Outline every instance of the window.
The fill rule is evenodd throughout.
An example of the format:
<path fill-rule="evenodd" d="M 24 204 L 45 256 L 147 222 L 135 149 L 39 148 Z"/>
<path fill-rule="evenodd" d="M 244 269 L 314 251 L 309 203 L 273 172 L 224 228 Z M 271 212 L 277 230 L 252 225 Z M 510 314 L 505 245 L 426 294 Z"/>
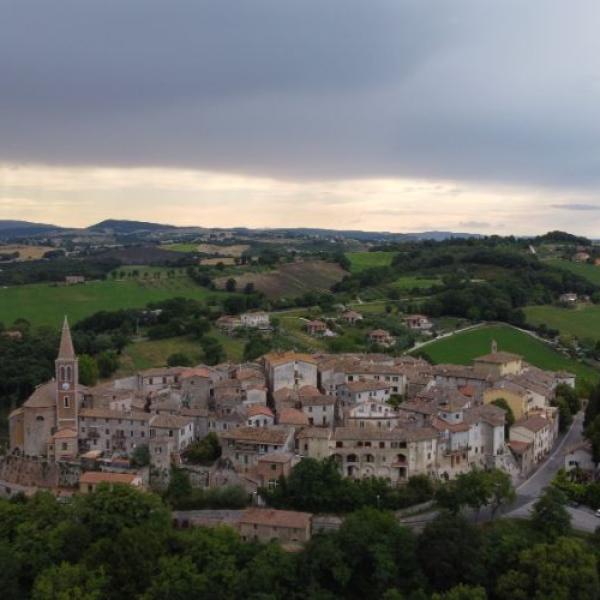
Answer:
<path fill-rule="evenodd" d="M 36 417 L 36 421 L 44 422 L 42 421 L 44 421 L 44 417 L 40 415 Z"/>
<path fill-rule="evenodd" d="M 64 408 L 69 408 L 70 406 L 69 398 L 68 396 L 64 396 Z"/>
<path fill-rule="evenodd" d="M 68 444 L 65 442 L 64 441 L 61 445 L 62 452 L 63 451 L 67 451 L 68 449 Z"/>
<path fill-rule="evenodd" d="M 67 366 L 66 371 L 66 379 L 67 381 L 71 381 L 72 379 L 72 370 L 70 366 Z"/>

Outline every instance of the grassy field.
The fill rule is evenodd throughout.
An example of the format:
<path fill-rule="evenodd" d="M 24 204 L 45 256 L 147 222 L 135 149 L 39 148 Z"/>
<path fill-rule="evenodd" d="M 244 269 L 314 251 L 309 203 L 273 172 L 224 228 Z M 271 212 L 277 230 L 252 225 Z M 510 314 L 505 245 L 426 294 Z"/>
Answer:
<path fill-rule="evenodd" d="M 597 266 L 585 263 L 578 263 L 561 259 L 548 259 L 546 263 L 569 271 L 586 279 L 590 282 L 596 285 L 600 285 L 600 266 Z"/>
<path fill-rule="evenodd" d="M 393 287 L 400 290 L 410 290 L 415 288 L 426 289 L 434 285 L 441 283 L 441 279 L 437 277 L 426 277 L 408 276 L 404 276 L 399 278 L 390 285 Z"/>
<path fill-rule="evenodd" d="M 8 245 L 0 245 L 0 254 L 11 254 L 15 252 L 19 252 L 19 256 L 16 260 L 16 262 L 41 259 L 45 252 L 55 250 L 57 248 L 50 246 L 38 246 L 15 244 Z"/>
<path fill-rule="evenodd" d="M 237 289 L 241 291 L 247 283 L 253 283 L 256 290 L 263 292 L 269 298 L 296 297 L 310 291 L 323 292 L 329 291 L 332 285 L 341 280 L 347 273 L 336 263 L 315 260 L 309 261 L 282 264 L 277 269 L 263 272 L 249 272 L 234 277 L 237 283 Z M 218 288 L 224 288 L 228 277 L 222 277 L 214 281 Z"/>
<path fill-rule="evenodd" d="M 88 282 L 84 284 L 71 286 L 43 284 L 34 284 L 0 289 L 0 319 L 6 326 L 12 323 L 18 318 L 24 318 L 36 325 L 58 326 L 66 313 L 73 323 L 100 310 L 114 310 L 126 308 L 141 308 L 150 302 L 160 301 L 179 296 L 201 300 L 217 294 L 199 286 L 187 277 L 175 277 L 170 279 L 161 278 L 157 281 L 151 278 L 146 281 L 124 280 L 116 281 L 112 280 Z"/>
<path fill-rule="evenodd" d="M 572 309 L 559 307 L 548 305 L 542 306 L 533 306 L 525 308 L 526 317 L 529 322 L 535 325 L 545 324 L 548 326 L 559 330 L 561 334 L 571 334 L 579 338 L 590 338 L 596 340 L 600 340 L 600 305 L 582 305 Z"/>
<path fill-rule="evenodd" d="M 156 367 L 165 366 L 170 355 L 178 352 L 182 352 L 190 356 L 194 362 L 200 363 L 202 359 L 202 350 L 198 342 L 185 337 L 175 337 L 161 340 L 150 340 L 130 343 L 123 351 L 121 359 L 121 373 L 125 374 L 145 369 Z"/>
<path fill-rule="evenodd" d="M 346 257 L 350 260 L 352 273 L 356 273 L 369 268 L 378 267 L 389 266 L 391 263 L 395 254 L 394 252 L 376 251 L 378 252 L 350 252 L 346 253 Z"/>
<path fill-rule="evenodd" d="M 475 357 L 490 353 L 492 339 L 497 341 L 499 350 L 517 353 L 523 356 L 525 360 L 540 368 L 550 370 L 566 370 L 576 373 L 579 378 L 596 381 L 600 375 L 598 371 L 560 354 L 544 343 L 527 334 L 508 326 L 497 325 L 478 328 L 435 341 L 422 348 L 434 363 L 470 364 Z"/>
<path fill-rule="evenodd" d="M 160 245 L 161 249 L 167 250 L 175 252 L 190 253 L 198 251 L 198 245 L 191 243 L 175 243 L 171 244 Z"/>

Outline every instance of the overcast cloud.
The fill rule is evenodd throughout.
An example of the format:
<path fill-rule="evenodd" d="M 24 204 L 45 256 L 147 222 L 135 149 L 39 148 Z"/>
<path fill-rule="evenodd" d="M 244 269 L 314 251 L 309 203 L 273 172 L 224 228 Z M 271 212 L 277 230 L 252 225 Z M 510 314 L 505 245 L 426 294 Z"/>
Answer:
<path fill-rule="evenodd" d="M 375 179 L 421 182 L 427 191 L 438 181 L 458 202 L 468 186 L 479 186 L 484 212 L 488 196 L 484 190 L 521 189 L 545 211 L 553 210 L 558 223 L 578 227 L 566 217 L 568 205 L 581 216 L 581 207 L 599 205 L 600 191 L 600 4 L 597 0 L 386 0 L 215 0 L 209 3 L 201 0 L 0 0 L 0 161 L 6 165 L 54 165 L 61 167 L 146 167 L 226 173 L 305 183 L 322 182 L 317 196 L 327 205 L 329 185 L 350 180 Z M 458 204 L 456 222 L 491 227 L 503 225 L 484 214 L 465 214 Z M 404 210 L 402 195 L 373 211 Z M 17 198 L 7 182 L 0 180 L 0 197 Z M 40 197 L 41 179 L 26 195 L 29 200 Z M 243 191 L 230 201 L 233 210 L 242 199 Z"/>

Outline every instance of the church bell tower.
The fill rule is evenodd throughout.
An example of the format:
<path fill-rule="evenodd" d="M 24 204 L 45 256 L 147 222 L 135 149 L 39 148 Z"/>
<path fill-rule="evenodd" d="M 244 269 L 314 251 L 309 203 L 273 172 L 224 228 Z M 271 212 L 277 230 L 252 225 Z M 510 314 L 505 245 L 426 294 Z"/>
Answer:
<path fill-rule="evenodd" d="M 57 387 L 57 399 L 56 403 L 57 411 L 57 429 L 69 428 L 77 430 L 78 372 L 78 360 L 75 353 L 67 317 L 65 315 L 62 331 L 58 356 L 55 362 L 55 367 Z"/>

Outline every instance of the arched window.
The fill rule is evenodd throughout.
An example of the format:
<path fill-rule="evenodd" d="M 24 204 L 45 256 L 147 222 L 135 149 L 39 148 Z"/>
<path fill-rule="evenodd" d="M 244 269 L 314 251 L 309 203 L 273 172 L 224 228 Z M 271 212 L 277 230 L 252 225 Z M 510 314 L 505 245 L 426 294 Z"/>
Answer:
<path fill-rule="evenodd" d="M 61 381 L 65 381 L 65 368 L 66 367 L 62 366 L 60 368 L 60 379 Z"/>
<path fill-rule="evenodd" d="M 68 396 L 64 396 L 64 408 L 69 408 L 70 406 L 69 398 Z"/>
<path fill-rule="evenodd" d="M 67 366 L 66 371 L 66 376 L 68 382 L 72 381 L 72 368 L 69 366 Z"/>

